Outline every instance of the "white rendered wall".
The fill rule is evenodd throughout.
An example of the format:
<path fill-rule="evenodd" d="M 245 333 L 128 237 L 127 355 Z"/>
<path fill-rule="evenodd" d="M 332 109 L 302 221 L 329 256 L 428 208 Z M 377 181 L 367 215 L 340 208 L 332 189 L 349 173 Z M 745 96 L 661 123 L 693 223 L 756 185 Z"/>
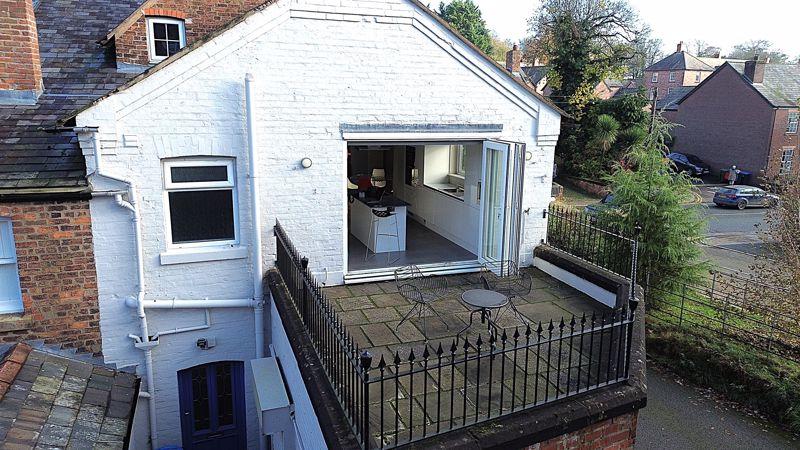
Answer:
<path fill-rule="evenodd" d="M 158 255 L 166 250 L 162 158 L 197 155 L 236 157 L 241 246 L 249 245 L 250 222 L 244 106 L 244 79 L 247 72 L 256 75 L 260 167 L 266 267 L 270 267 L 275 254 L 272 224 L 279 218 L 299 250 L 310 258 L 314 272 L 327 272 L 328 284 L 342 283 L 345 265 L 345 146 L 340 130 L 340 124 L 503 124 L 503 139 L 526 143 L 528 152 L 523 207 L 531 212 L 524 216 L 523 263 L 531 263 L 533 247 L 544 237 L 546 223 L 541 214 L 550 200 L 553 155 L 560 119 L 554 110 L 535 99 L 407 0 L 365 1 L 346 0 L 281 0 L 137 83 L 97 103 L 77 117 L 77 126 L 99 127 L 106 172 L 132 179 L 139 188 L 148 298 L 246 298 L 252 296 L 250 258 L 162 266 Z M 131 224 L 128 213 L 114 205 L 110 198 L 91 201 L 105 359 L 124 365 L 141 364 L 141 355 L 126 335 L 139 332 L 134 311 L 124 306 L 124 299 L 136 293 Z M 161 445 L 179 438 L 176 384 L 178 369 L 215 360 L 235 359 L 248 360 L 254 357 L 252 311 L 238 310 L 213 311 L 214 324 L 210 330 L 165 337 L 154 351 Z M 151 333 L 170 328 L 197 325 L 203 312 L 181 313 L 150 311 Z M 193 348 L 196 338 L 216 335 L 218 348 L 205 352 Z M 93 150 L 87 136 L 80 136 L 91 173 Z M 302 169 L 299 163 L 304 156 L 314 160 L 311 169 Z M 256 423 L 248 424 L 252 443 Z M 254 408 L 253 398 L 248 398 L 248 412 Z"/>

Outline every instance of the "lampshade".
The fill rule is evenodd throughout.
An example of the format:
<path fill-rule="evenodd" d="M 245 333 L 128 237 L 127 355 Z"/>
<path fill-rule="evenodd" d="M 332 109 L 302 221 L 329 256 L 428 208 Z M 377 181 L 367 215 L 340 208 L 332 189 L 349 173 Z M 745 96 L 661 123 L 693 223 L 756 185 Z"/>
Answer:
<path fill-rule="evenodd" d="M 347 182 L 347 189 L 349 190 L 353 190 L 358 189 L 358 187 L 357 185 L 353 183 L 348 179 Z"/>
<path fill-rule="evenodd" d="M 372 174 L 372 178 L 375 179 L 385 179 L 386 174 L 385 173 L 385 169 L 373 169 Z"/>

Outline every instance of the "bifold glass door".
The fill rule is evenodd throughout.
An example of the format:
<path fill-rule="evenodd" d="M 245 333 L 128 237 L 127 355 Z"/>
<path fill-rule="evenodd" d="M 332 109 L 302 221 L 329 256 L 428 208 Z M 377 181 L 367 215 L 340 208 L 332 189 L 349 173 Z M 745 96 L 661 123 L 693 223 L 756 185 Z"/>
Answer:
<path fill-rule="evenodd" d="M 483 162 L 481 196 L 481 229 L 479 235 L 479 260 L 491 269 L 501 270 L 504 261 L 517 260 L 521 222 L 520 215 L 523 161 L 519 159 L 524 155 L 524 145 L 495 141 L 485 141 L 483 147 Z"/>
<path fill-rule="evenodd" d="M 505 215 L 507 176 L 507 169 L 509 144 L 488 141 L 484 143 L 483 152 L 482 190 L 481 197 L 481 235 L 480 256 L 481 262 L 499 262 L 504 259 Z"/>

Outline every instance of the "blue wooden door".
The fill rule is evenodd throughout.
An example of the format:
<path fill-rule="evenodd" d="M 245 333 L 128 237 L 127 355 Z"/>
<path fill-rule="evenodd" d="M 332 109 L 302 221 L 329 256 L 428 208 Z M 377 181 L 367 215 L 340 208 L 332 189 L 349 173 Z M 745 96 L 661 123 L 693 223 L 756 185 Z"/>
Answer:
<path fill-rule="evenodd" d="M 179 386 L 179 398 L 183 444 L 183 448 L 191 450 L 222 449 L 246 449 L 246 435 L 243 362 L 224 361 L 198 366 L 178 372 Z"/>

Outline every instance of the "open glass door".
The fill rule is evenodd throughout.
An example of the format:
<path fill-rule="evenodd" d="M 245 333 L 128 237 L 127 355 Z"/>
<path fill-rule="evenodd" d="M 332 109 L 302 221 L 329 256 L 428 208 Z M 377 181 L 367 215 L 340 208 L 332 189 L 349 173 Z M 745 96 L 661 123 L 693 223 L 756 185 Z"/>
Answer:
<path fill-rule="evenodd" d="M 506 143 L 491 141 L 485 141 L 483 148 L 483 160 L 481 198 L 481 231 L 479 235 L 479 261 L 490 267 L 498 266 L 505 259 L 506 221 L 506 199 L 508 183 L 508 154 L 511 146 Z"/>
<path fill-rule="evenodd" d="M 502 276 L 509 267 L 505 262 L 509 261 L 518 262 L 521 236 L 521 201 L 522 195 L 525 148 L 524 144 L 494 141 L 485 141 L 483 149 L 483 168 L 481 194 L 481 230 L 479 234 L 479 260 L 490 270 Z"/>

